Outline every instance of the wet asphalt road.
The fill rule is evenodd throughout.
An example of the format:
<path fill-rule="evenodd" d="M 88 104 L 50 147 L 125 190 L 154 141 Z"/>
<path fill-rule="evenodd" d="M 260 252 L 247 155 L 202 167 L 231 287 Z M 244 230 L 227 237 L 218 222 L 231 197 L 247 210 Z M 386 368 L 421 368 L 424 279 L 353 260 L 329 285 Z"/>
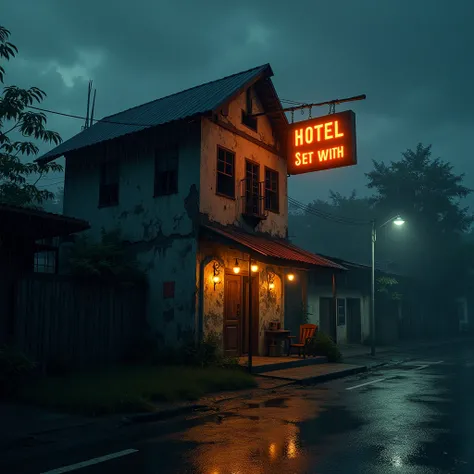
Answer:
<path fill-rule="evenodd" d="M 54 456 L 26 472 L 96 474 L 100 473 L 129 474 L 193 473 L 214 474 L 300 473 L 388 474 L 393 473 L 474 473 L 474 349 L 466 345 L 412 354 L 410 361 L 384 367 L 376 371 L 316 386 L 280 389 L 261 398 L 228 402 L 219 413 L 195 418 L 176 425 L 177 431 L 160 436 L 162 424 L 156 423 L 156 436 L 136 442 L 121 441 L 111 446 L 96 446 L 93 451 L 80 451 L 67 458 Z M 49 471 L 83 461 L 96 463 L 97 457 L 110 454 L 118 457 L 76 470 L 64 471 Z M 168 430 L 175 421 L 167 421 Z"/>

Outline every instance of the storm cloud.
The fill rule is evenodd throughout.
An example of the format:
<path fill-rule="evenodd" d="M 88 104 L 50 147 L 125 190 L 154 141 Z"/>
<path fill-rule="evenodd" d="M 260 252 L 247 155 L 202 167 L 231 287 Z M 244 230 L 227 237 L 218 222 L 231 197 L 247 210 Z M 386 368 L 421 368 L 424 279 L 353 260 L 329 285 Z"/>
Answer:
<path fill-rule="evenodd" d="M 472 114 L 474 66 L 470 56 L 474 45 L 474 3 L 470 0 L 358 0 L 281 2 L 268 0 L 231 2 L 203 1 L 124 0 L 67 2 L 58 0 L 3 0 L 1 23 L 12 32 L 11 41 L 21 49 L 18 57 L 7 65 L 7 83 L 23 86 L 39 86 L 48 93 L 44 108 L 79 115 L 85 115 L 87 83 L 92 78 L 97 89 L 96 117 L 101 117 L 201 83 L 269 62 L 275 72 L 274 83 L 280 98 L 305 102 L 315 102 L 367 93 L 367 101 L 338 106 L 338 111 L 351 107 L 357 114 L 359 165 L 352 167 L 290 178 L 290 196 L 305 202 L 326 196 L 330 188 L 344 193 L 356 188 L 366 193 L 364 173 L 371 169 L 371 160 L 397 160 L 404 149 L 415 147 L 418 142 L 433 143 L 433 154 L 453 163 L 456 172 L 466 172 L 466 185 L 474 188 L 474 165 L 471 142 L 474 119 Z M 66 139 L 79 132 L 82 125 L 80 120 L 51 115 L 48 123 Z M 46 186 L 56 187 L 61 178 L 49 176 L 41 181 Z M 327 108 L 313 109 L 313 115 L 327 113 Z M 306 117 L 297 112 L 295 121 Z"/>

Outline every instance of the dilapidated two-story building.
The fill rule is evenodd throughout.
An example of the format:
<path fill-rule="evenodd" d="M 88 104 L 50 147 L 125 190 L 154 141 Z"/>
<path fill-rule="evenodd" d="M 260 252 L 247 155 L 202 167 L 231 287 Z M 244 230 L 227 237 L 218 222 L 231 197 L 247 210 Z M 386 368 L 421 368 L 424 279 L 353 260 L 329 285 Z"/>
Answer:
<path fill-rule="evenodd" d="M 286 140 L 287 120 L 271 80 L 273 73 L 268 64 L 183 91 L 107 117 L 68 140 L 40 158 L 44 163 L 65 155 L 64 214 L 90 221 L 92 237 L 98 238 L 102 229 L 109 230 L 118 228 L 148 273 L 149 284 L 148 319 L 155 337 L 163 343 L 174 344 L 191 337 L 200 338 L 213 332 L 219 339 L 226 354 L 239 355 L 247 352 L 250 331 L 254 354 L 265 352 L 264 331 L 272 320 L 285 327 L 285 286 L 298 284 L 301 307 L 305 306 L 305 270 L 317 268 L 324 272 L 344 271 L 341 265 L 293 246 L 287 239 L 288 227 Z M 253 314 L 249 325 L 249 308 Z"/>

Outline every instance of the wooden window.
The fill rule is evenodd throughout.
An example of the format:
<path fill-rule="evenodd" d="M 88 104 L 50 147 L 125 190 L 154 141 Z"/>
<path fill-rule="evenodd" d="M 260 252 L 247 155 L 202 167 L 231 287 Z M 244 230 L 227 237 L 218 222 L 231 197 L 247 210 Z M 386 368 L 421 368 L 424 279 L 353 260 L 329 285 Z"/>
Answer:
<path fill-rule="evenodd" d="M 235 153 L 220 147 L 218 147 L 217 160 L 217 178 L 216 193 L 223 196 L 231 198 L 235 198 Z"/>
<path fill-rule="evenodd" d="M 279 212 L 279 173 L 276 171 L 269 168 L 265 168 L 265 210 L 271 211 L 277 213 Z"/>
<path fill-rule="evenodd" d="M 175 282 L 173 281 L 169 281 L 171 282 L 164 282 L 163 285 L 163 298 L 166 299 L 170 298 L 174 298 L 175 294 Z"/>
<path fill-rule="evenodd" d="M 179 150 L 177 146 L 168 148 L 155 150 L 155 171 L 154 192 L 154 196 L 164 196 L 178 193 L 178 180 L 179 158 Z"/>
<path fill-rule="evenodd" d="M 246 213 L 249 214 L 255 215 L 259 214 L 260 207 L 259 184 L 260 166 L 256 163 L 246 160 Z"/>
<path fill-rule="evenodd" d="M 99 207 L 105 207 L 118 205 L 119 201 L 119 164 L 117 160 L 112 161 L 107 161 L 102 163 L 100 171 L 99 205 Z"/>
<path fill-rule="evenodd" d="M 242 123 L 253 130 L 257 132 L 257 117 L 253 117 L 251 116 L 254 111 L 252 95 L 252 89 L 248 88 L 246 91 L 246 109 L 242 111 Z"/>
<path fill-rule="evenodd" d="M 43 273 L 57 273 L 57 249 L 53 250 L 48 250 L 36 252 L 34 255 L 34 272 Z"/>
<path fill-rule="evenodd" d="M 338 298 L 337 301 L 337 322 L 338 326 L 342 326 L 346 324 L 346 302 L 344 298 Z"/>

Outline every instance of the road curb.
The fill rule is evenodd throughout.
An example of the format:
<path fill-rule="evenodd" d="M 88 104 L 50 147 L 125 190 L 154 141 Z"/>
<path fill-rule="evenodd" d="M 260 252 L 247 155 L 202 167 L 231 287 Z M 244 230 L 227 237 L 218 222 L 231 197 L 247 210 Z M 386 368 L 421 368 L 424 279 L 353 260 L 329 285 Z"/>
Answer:
<path fill-rule="evenodd" d="M 355 367 L 336 372 L 329 373 L 307 378 L 303 380 L 295 381 L 295 384 L 308 385 L 314 385 L 322 383 L 329 381 L 347 377 L 361 373 L 368 372 L 368 366 L 359 366 Z"/>
<path fill-rule="evenodd" d="M 122 419 L 122 424 L 127 424 L 144 423 L 164 420 L 167 419 L 192 413 L 192 412 L 208 410 L 210 408 L 206 405 L 200 404 L 194 404 L 186 406 L 178 407 L 161 410 L 155 412 L 132 415 L 127 416 Z"/>

